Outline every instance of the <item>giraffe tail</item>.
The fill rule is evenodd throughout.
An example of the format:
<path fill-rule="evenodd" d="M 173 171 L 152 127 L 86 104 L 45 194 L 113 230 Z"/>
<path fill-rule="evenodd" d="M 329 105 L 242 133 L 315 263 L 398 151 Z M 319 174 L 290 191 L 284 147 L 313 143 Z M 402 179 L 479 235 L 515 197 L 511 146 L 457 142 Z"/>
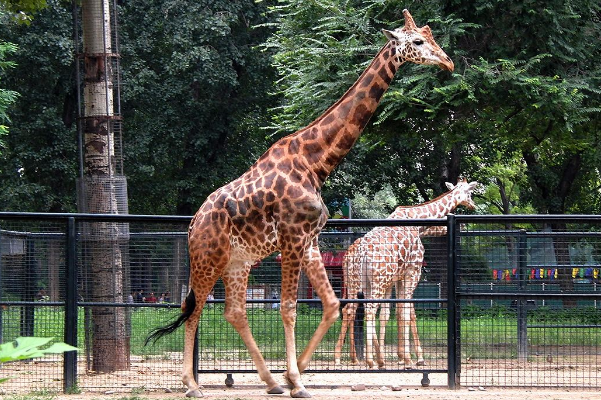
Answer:
<path fill-rule="evenodd" d="M 193 312 L 196 306 L 196 301 L 194 291 L 190 289 L 190 291 L 185 299 L 184 304 L 182 304 L 182 312 L 179 317 L 169 324 L 163 327 L 156 328 L 152 330 L 147 338 L 145 339 L 144 346 L 148 345 L 151 341 L 154 343 L 159 339 L 166 335 L 170 334 L 173 332 L 187 321 Z"/>

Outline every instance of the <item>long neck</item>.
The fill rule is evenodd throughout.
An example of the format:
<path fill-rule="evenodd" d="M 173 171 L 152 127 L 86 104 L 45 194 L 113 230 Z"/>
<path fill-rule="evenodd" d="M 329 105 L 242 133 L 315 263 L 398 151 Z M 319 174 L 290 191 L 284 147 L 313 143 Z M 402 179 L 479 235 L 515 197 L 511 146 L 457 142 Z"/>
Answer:
<path fill-rule="evenodd" d="M 415 206 L 404 207 L 402 206 L 397 207 L 388 217 L 390 219 L 401 219 L 434 218 L 443 218 L 455 209 L 459 205 L 454 191 L 450 191 L 428 202 Z"/>
<path fill-rule="evenodd" d="M 389 41 L 379 52 L 359 78 L 343 96 L 311 124 L 288 137 L 291 141 L 297 141 L 298 147 L 298 154 L 306 160 L 306 164 L 316 178 L 316 186 L 321 187 L 328 176 L 347 154 L 358 138 L 376 109 L 383 95 L 388 88 L 398 67 L 395 55 L 395 48 Z"/>

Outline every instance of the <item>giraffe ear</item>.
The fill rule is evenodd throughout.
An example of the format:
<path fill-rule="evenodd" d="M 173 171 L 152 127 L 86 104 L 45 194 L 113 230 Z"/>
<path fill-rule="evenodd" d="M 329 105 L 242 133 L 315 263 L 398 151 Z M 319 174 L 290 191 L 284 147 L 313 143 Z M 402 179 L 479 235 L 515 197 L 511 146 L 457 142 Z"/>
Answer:
<path fill-rule="evenodd" d="M 389 41 L 390 40 L 395 40 L 399 38 L 396 36 L 394 31 L 386 30 L 387 29 L 382 29 L 382 31 Z"/>
<path fill-rule="evenodd" d="M 445 186 L 450 190 L 452 190 L 455 188 L 455 184 L 454 186 L 453 184 L 449 182 L 445 182 Z"/>

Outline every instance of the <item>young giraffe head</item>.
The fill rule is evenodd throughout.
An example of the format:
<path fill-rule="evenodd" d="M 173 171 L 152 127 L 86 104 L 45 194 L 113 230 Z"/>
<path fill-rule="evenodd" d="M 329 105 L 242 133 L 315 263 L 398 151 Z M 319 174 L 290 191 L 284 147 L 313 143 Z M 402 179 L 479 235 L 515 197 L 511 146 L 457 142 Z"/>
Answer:
<path fill-rule="evenodd" d="M 445 182 L 446 187 L 450 190 L 456 192 L 456 196 L 457 204 L 465 206 L 467 209 L 471 210 L 475 209 L 475 204 L 472 199 L 471 195 L 473 190 L 477 186 L 477 182 L 472 182 L 468 183 L 466 179 L 463 178 L 455 185 L 449 182 Z"/>
<path fill-rule="evenodd" d="M 405 9 L 403 12 L 405 19 L 405 26 L 402 28 L 398 28 L 393 31 L 383 30 L 384 33 L 393 44 L 396 50 L 397 60 L 399 64 L 409 61 L 418 64 L 439 65 L 443 70 L 454 71 L 454 65 L 452 61 L 434 40 L 430 27 L 427 25 L 420 28 L 417 27 L 409 11 Z"/>

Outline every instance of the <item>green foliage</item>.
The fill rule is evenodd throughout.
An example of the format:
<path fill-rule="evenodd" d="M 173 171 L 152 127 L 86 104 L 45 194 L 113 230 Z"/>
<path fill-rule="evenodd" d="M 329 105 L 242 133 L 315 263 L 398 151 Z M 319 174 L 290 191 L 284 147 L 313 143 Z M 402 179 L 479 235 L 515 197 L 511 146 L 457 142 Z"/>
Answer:
<path fill-rule="evenodd" d="M 43 9 L 47 6 L 46 0 L 0 0 L 0 11 L 5 10 L 11 15 L 13 19 L 20 23 L 27 24 L 31 23 L 33 14 Z"/>
<path fill-rule="evenodd" d="M 329 178 L 322 194 L 327 202 L 344 198 L 373 199 L 377 192 L 391 190 L 390 196 L 376 198 L 373 213 L 388 208 L 387 199 L 394 197 L 399 204 L 413 204 L 428 200 L 445 191 L 444 181 L 455 183 L 460 174 L 484 184 L 478 212 L 525 213 L 601 212 L 600 178 L 601 74 L 598 60 L 601 56 L 601 25 L 590 17 L 601 10 L 599 3 L 591 0 L 535 2 L 441 1 L 410 3 L 378 0 L 360 1 L 315 0 L 191 2 L 185 1 L 122 2 L 119 11 L 122 70 L 122 110 L 124 118 L 124 158 L 132 213 L 191 214 L 211 191 L 243 173 L 276 138 L 308 124 L 345 92 L 385 42 L 381 30 L 403 25 L 402 9 L 408 6 L 418 24 L 430 24 L 437 41 L 456 63 L 454 74 L 423 66 L 405 65 L 401 68 L 366 131 L 344 161 Z M 28 0 L 4 3 L 3 11 L 37 13 L 29 25 L 13 23 L 5 14 L 0 25 L 0 63 L 8 56 L 18 67 L 1 70 L 0 123 L 12 127 L 0 154 L 0 207 L 5 210 L 34 211 L 75 211 L 77 156 L 71 10 L 61 1 Z M 5 43 L 15 43 L 19 51 L 7 53 Z"/>
<path fill-rule="evenodd" d="M 272 100 L 265 94 L 270 90 L 273 73 L 267 56 L 256 47 L 269 35 L 269 28 L 256 28 L 252 26 L 265 22 L 265 2 L 243 1 L 187 2 L 182 0 L 166 2 L 156 0 L 146 2 L 126 2 L 122 8 L 121 24 L 124 90 L 123 95 L 124 118 L 127 122 L 125 144 L 126 160 L 125 169 L 129 180 L 131 199 L 130 210 L 134 212 L 192 214 L 213 190 L 243 173 L 266 148 L 264 131 L 259 128 L 266 123 L 266 111 Z"/>
<path fill-rule="evenodd" d="M 77 175 L 77 143 L 75 131 L 75 111 L 74 52 L 72 38 L 72 12 L 53 1 L 48 3 L 48 7 L 40 11 L 30 25 L 22 25 L 11 23 L 0 24 L 0 37 L 17 45 L 19 50 L 12 58 L 18 67 L 6 71 L 2 81 L 6 88 L 21 94 L 10 109 L 11 127 L 10 134 L 5 139 L 5 147 L 0 157 L 0 179 L 3 183 L 3 189 L 0 193 L 0 206 L 3 210 L 26 211 L 75 211 L 75 179 Z"/>
<path fill-rule="evenodd" d="M 410 8 L 418 24 L 430 24 L 437 41 L 455 61 L 456 69 L 452 75 L 421 66 L 403 65 L 383 99 L 374 120 L 342 166 L 329 180 L 326 190 L 352 197 L 354 191 L 373 193 L 390 183 L 401 203 L 412 203 L 444 191 L 442 183 L 463 175 L 487 184 L 488 197 L 494 190 L 513 189 L 510 211 L 569 212 L 583 202 L 590 211 L 598 201 L 590 202 L 584 194 L 598 186 L 597 170 L 600 111 L 599 80 L 600 26 L 589 17 L 600 8 L 595 1 L 562 2 L 464 2 L 431 2 Z M 280 75 L 278 87 L 286 102 L 277 111 L 273 124 L 279 132 L 307 124 L 344 93 L 384 41 L 379 28 L 394 28 L 402 24 L 400 11 L 405 4 L 378 1 L 358 2 L 323 0 L 312 2 L 287 0 L 272 9 L 279 16 L 276 33 L 265 46 L 276 51 L 274 59 Z M 506 173 L 523 172 L 518 184 L 509 189 Z M 511 172 L 503 168 L 508 160 L 517 168 Z"/>
<path fill-rule="evenodd" d="M 13 342 L 0 344 L 0 363 L 22 360 L 41 357 L 47 354 L 57 354 L 69 351 L 77 350 L 77 348 L 63 343 L 53 343 L 50 347 L 41 348 L 54 339 L 52 338 L 26 337 L 19 337 Z M 4 382 L 11 378 L 0 378 L 0 383 Z"/>
<path fill-rule="evenodd" d="M 18 96 L 18 93 L 14 91 L 0 88 L 0 151 L 3 146 L 2 137 L 8 133 L 8 127 L 2 124 L 10 121 L 7 110 L 16 100 Z M 17 46 L 11 43 L 0 41 L 0 80 L 2 77 L 2 72 L 10 68 L 14 68 L 16 64 L 8 59 L 7 61 L 7 56 L 16 52 L 17 50 Z"/>
<path fill-rule="evenodd" d="M 388 185 L 381 190 L 377 192 L 371 197 L 360 192 L 356 193 L 352 203 L 352 218 L 386 218 L 390 213 L 399 203 L 394 195 L 391 187 Z"/>
<path fill-rule="evenodd" d="M 46 348 L 41 348 L 54 339 L 52 338 L 26 337 L 19 337 L 13 342 L 0 344 L 0 362 L 7 362 L 41 357 L 46 354 L 57 354 L 69 351 L 77 350 L 77 348 L 63 343 L 54 343 L 50 346 Z"/>

